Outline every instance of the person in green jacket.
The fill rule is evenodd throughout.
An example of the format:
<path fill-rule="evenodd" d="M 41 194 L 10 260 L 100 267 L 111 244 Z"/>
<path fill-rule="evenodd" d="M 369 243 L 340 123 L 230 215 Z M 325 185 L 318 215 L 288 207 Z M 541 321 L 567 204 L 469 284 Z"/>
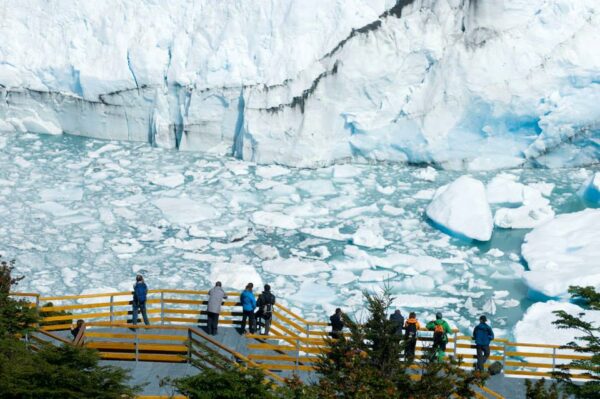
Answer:
<path fill-rule="evenodd" d="M 445 354 L 446 347 L 448 340 L 448 334 L 452 334 L 452 330 L 447 322 L 443 319 L 442 315 L 439 311 L 436 315 L 436 320 L 428 322 L 426 326 L 427 330 L 434 332 L 433 337 L 433 350 L 436 357 L 439 362 L 443 361 Z"/>

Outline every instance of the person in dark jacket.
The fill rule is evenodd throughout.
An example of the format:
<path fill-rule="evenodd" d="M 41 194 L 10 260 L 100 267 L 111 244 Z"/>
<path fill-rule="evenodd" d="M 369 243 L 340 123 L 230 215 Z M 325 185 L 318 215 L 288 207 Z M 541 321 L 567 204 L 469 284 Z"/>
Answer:
<path fill-rule="evenodd" d="M 84 320 L 80 319 L 78 319 L 74 327 L 72 327 L 70 331 L 73 337 L 73 341 L 75 341 L 80 332 L 84 325 Z"/>
<path fill-rule="evenodd" d="M 223 300 L 227 298 L 227 296 L 221 286 L 221 282 L 217 281 L 215 285 L 208 293 L 209 297 L 207 307 L 207 333 L 210 335 L 217 335 L 217 332 L 219 316 Z"/>
<path fill-rule="evenodd" d="M 144 322 L 147 326 L 149 323 L 146 308 L 146 303 L 147 293 L 148 289 L 145 283 L 142 275 L 136 275 L 136 282 L 133 288 L 133 325 L 137 324 L 138 312 L 141 312 Z"/>
<path fill-rule="evenodd" d="M 477 362 L 476 369 L 481 372 L 485 371 L 484 370 L 484 366 L 488 359 L 490 355 L 490 343 L 494 338 L 494 334 L 492 328 L 486 324 L 487 320 L 486 316 L 482 315 L 479 319 L 480 323 L 474 328 L 473 333 L 473 339 L 475 340 L 477 355 Z"/>
<path fill-rule="evenodd" d="M 341 309 L 340 308 L 336 308 L 335 312 L 330 318 L 331 328 L 332 326 L 331 336 L 334 338 L 338 338 L 342 336 L 342 331 L 344 327 L 343 314 Z"/>
<path fill-rule="evenodd" d="M 420 324 L 416 318 L 416 312 L 410 312 L 409 317 L 406 321 L 404 327 L 405 337 L 404 335 L 405 343 L 405 360 L 410 363 L 414 360 L 415 354 L 416 345 L 418 337 L 418 332 L 421 328 Z"/>
<path fill-rule="evenodd" d="M 250 334 L 254 334 L 255 332 L 256 322 L 255 318 L 256 300 L 252 291 L 253 289 L 253 283 L 249 283 L 244 290 L 240 296 L 240 301 L 242 306 L 243 314 L 241 331 L 242 329 L 242 334 L 246 333 L 246 321 L 248 320 Z"/>
<path fill-rule="evenodd" d="M 268 335 L 270 330 L 271 321 L 272 321 L 273 308 L 276 300 L 275 296 L 271 292 L 271 288 L 269 284 L 264 285 L 264 291 L 260 295 L 257 301 L 258 310 L 255 315 L 258 320 L 259 330 L 260 330 L 261 325 L 264 326 L 264 330 L 263 335 Z"/>
<path fill-rule="evenodd" d="M 399 309 L 396 309 L 394 313 L 390 315 L 390 321 L 392 321 L 395 327 L 394 333 L 400 340 L 402 337 L 402 335 L 404 323 L 404 318 Z"/>

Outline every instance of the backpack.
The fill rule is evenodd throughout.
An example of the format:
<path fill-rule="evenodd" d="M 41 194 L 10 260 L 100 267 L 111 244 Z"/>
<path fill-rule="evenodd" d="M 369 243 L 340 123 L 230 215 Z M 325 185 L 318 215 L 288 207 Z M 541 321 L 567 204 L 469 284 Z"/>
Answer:
<path fill-rule="evenodd" d="M 442 323 L 440 323 L 435 325 L 434 330 L 433 337 L 433 341 L 434 345 L 436 344 L 440 344 L 446 341 L 446 334 Z"/>
<path fill-rule="evenodd" d="M 139 303 L 145 303 L 146 301 L 147 292 L 147 288 L 145 284 L 143 283 L 137 283 L 134 288 L 134 299 Z"/>
<path fill-rule="evenodd" d="M 271 318 L 273 310 L 274 296 L 270 293 L 263 293 L 260 298 L 260 299 L 262 303 L 261 310 L 262 314 L 262 318 L 266 319 L 266 320 Z"/>
<path fill-rule="evenodd" d="M 503 366 L 501 362 L 497 361 L 495 361 L 488 367 L 488 371 L 490 375 L 496 375 L 502 372 Z"/>
<path fill-rule="evenodd" d="M 406 327 L 405 328 L 405 339 L 410 340 L 416 339 L 417 334 L 417 330 L 416 323 L 407 323 Z"/>

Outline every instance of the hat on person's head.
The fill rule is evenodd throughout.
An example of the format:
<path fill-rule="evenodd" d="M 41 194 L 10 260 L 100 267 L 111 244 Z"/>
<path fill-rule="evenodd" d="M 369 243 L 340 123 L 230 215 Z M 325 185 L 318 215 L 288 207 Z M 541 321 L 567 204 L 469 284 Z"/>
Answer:
<path fill-rule="evenodd" d="M 480 316 L 479 320 L 481 321 L 479 322 L 485 322 L 483 323 L 487 322 L 487 317 L 485 315 L 481 315 L 483 316 Z"/>
<path fill-rule="evenodd" d="M 221 285 L 222 285 L 220 281 L 217 281 L 215 285 L 219 287 L 221 287 Z"/>
<path fill-rule="evenodd" d="M 266 291 L 270 291 L 271 288 L 269 284 L 265 284 L 264 286 L 264 290 Z"/>
<path fill-rule="evenodd" d="M 442 319 L 442 317 L 443 317 L 441 312 L 437 312 L 436 315 L 436 319 Z"/>

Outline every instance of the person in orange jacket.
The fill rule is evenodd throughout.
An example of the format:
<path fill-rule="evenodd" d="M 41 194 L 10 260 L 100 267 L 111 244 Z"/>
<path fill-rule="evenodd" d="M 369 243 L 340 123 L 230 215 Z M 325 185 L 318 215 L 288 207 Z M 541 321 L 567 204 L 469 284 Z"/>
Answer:
<path fill-rule="evenodd" d="M 409 317 L 406 321 L 404 327 L 405 333 L 404 337 L 405 339 L 405 359 L 411 363 L 414 359 L 415 355 L 415 351 L 418 335 L 418 330 L 421 328 L 420 324 L 416 318 L 415 312 L 410 312 Z"/>

